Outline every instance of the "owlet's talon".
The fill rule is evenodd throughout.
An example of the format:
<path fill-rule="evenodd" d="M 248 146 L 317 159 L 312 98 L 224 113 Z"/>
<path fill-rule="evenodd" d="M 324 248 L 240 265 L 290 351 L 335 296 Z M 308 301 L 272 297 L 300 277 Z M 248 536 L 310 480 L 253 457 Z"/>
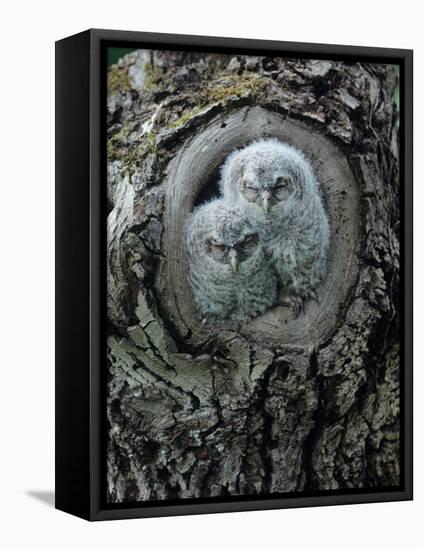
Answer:
<path fill-rule="evenodd" d="M 305 311 L 304 301 L 301 297 L 295 296 L 291 296 L 293 297 L 285 297 L 279 304 L 290 309 L 293 313 L 296 319 L 302 312 L 304 315 Z"/>

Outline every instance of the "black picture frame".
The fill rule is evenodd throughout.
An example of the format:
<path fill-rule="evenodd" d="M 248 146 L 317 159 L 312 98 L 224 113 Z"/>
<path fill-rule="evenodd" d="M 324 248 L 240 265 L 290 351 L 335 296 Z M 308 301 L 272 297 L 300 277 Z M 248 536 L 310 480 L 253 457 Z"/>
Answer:
<path fill-rule="evenodd" d="M 411 50 L 300 43 L 133 32 L 92 29 L 56 42 L 56 435 L 56 508 L 88 520 L 100 520 L 330 505 L 412 500 L 412 377 L 413 332 L 412 317 L 412 228 L 413 54 Z M 111 44 L 124 47 L 235 52 L 243 54 L 288 56 L 400 64 L 401 72 L 400 92 L 401 108 L 401 172 L 402 264 L 401 279 L 403 302 L 402 334 L 401 427 L 403 484 L 398 490 L 356 490 L 344 494 L 328 491 L 317 494 L 222 499 L 218 501 L 205 500 L 121 505 L 112 506 L 105 504 L 102 492 L 104 482 L 104 379 L 102 365 L 104 360 L 105 306 L 105 252 L 104 194 L 101 190 L 105 175 L 105 122 L 101 112 L 105 99 L 104 48 Z"/>

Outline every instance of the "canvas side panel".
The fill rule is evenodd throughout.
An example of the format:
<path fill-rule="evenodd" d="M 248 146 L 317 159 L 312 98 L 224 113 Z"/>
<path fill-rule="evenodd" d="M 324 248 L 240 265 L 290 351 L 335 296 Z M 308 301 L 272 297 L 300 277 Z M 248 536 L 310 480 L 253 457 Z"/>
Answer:
<path fill-rule="evenodd" d="M 88 519 L 89 509 L 89 111 L 90 33 L 87 31 L 56 43 L 56 368 L 56 433 L 56 508 Z"/>

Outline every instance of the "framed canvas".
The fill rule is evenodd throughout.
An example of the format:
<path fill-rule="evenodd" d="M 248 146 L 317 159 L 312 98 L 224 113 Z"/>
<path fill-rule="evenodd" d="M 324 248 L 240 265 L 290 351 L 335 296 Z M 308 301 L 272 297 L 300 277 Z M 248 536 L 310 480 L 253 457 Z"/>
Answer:
<path fill-rule="evenodd" d="M 56 349 L 56 508 L 92 520 L 403 500 L 412 499 L 412 51 L 98 30 L 91 30 L 56 42 Z"/>

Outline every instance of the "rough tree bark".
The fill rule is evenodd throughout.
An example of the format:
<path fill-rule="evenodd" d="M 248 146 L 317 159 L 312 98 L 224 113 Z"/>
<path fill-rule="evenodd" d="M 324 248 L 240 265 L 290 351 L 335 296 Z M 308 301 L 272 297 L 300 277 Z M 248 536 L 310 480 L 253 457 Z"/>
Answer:
<path fill-rule="evenodd" d="M 108 125 L 108 358 L 108 499 L 113 502 L 335 489 L 397 486 L 399 482 L 399 185 L 396 108 L 391 99 L 397 76 L 392 66 L 322 61 L 165 52 L 136 51 L 108 70 Z M 212 326 L 202 324 L 187 284 L 182 229 L 192 206 L 215 194 L 218 168 L 230 150 L 262 136 L 274 136 L 303 150 L 313 165 L 322 187 L 332 235 L 328 276 L 319 289 L 319 303 L 307 303 L 305 314 L 296 319 L 282 306 L 249 323 Z"/>

